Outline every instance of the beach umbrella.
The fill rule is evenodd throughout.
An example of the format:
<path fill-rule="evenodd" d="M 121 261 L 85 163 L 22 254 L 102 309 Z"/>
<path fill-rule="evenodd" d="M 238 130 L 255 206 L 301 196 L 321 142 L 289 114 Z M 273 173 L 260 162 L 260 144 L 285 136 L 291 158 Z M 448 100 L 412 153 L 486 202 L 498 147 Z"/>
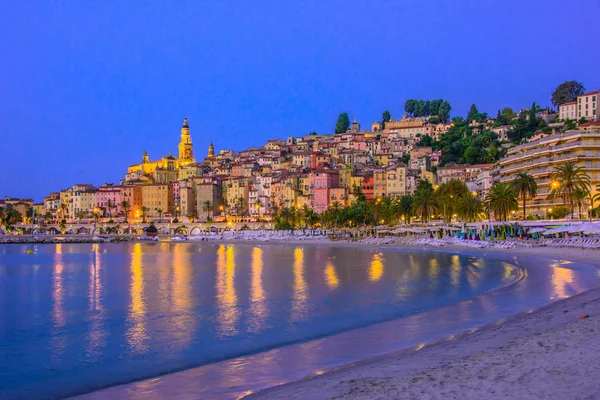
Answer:
<path fill-rule="evenodd" d="M 528 231 L 529 234 L 542 233 L 548 230 L 546 228 L 538 227 L 539 228 L 534 228 Z"/>

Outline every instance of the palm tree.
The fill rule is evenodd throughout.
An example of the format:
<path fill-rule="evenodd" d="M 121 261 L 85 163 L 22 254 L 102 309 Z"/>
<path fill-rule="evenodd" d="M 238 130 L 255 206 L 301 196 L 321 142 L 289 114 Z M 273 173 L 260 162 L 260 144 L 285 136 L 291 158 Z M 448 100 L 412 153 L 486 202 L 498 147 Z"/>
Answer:
<path fill-rule="evenodd" d="M 148 207 L 144 206 L 141 208 L 142 216 L 142 223 L 145 223 L 147 215 L 150 210 Z"/>
<path fill-rule="evenodd" d="M 484 211 L 484 206 L 482 201 L 478 197 L 468 193 L 460 197 L 457 202 L 456 207 L 457 214 L 460 219 L 467 222 L 474 222 L 480 218 Z"/>
<path fill-rule="evenodd" d="M 573 194 L 576 189 L 581 189 L 585 191 L 589 191 L 591 180 L 588 174 L 585 172 L 583 167 L 577 166 L 572 162 L 568 162 L 565 164 L 555 168 L 551 175 L 552 183 L 550 197 L 561 197 L 565 203 L 569 203 L 571 211 L 571 218 L 573 218 L 574 210 L 574 201 Z"/>
<path fill-rule="evenodd" d="M 518 210 L 517 194 L 515 188 L 511 185 L 500 182 L 495 182 L 490 189 L 487 198 L 490 206 L 490 210 L 493 211 L 500 221 L 505 221 L 512 210 L 513 211 Z"/>
<path fill-rule="evenodd" d="M 341 205 L 338 201 L 334 201 L 330 206 L 329 210 L 334 220 L 334 226 L 338 225 L 339 216 L 340 216 Z"/>
<path fill-rule="evenodd" d="M 111 211 L 114 206 L 114 204 L 110 199 L 108 200 L 107 201 L 107 205 L 106 207 L 108 211 L 109 217 L 110 218 L 112 218 L 112 211 Z"/>
<path fill-rule="evenodd" d="M 123 200 L 121 203 L 121 207 L 122 207 L 125 218 L 126 221 L 128 218 L 130 206 L 130 204 L 128 200 Z"/>
<path fill-rule="evenodd" d="M 262 206 L 263 205 L 261 201 L 259 200 L 261 199 L 257 199 L 254 205 L 255 209 L 256 209 L 258 214 L 260 214 L 260 209 Z"/>
<path fill-rule="evenodd" d="M 587 200 L 589 197 L 589 192 L 587 189 L 577 188 L 573 191 L 572 195 L 574 203 L 578 206 L 579 214 L 579 218 L 581 219 L 583 215 L 582 214 L 582 208 L 587 204 Z"/>
<path fill-rule="evenodd" d="M 240 198 L 236 198 L 235 205 L 236 211 L 238 215 L 244 215 L 245 211 L 245 207 L 246 203 L 245 199 L 242 197 L 238 197 Z"/>
<path fill-rule="evenodd" d="M 425 186 L 416 190 L 413 199 L 413 212 L 420 218 L 422 222 L 427 222 L 431 216 L 437 211 L 438 207 L 437 199 L 434 195 L 433 189 L 429 186 Z"/>
<path fill-rule="evenodd" d="M 162 219 L 163 210 L 160 208 L 156 210 L 159 216 L 159 223 Z"/>
<path fill-rule="evenodd" d="M 405 223 L 410 223 L 410 219 L 413 215 L 412 211 L 413 207 L 413 196 L 409 195 L 403 195 L 400 199 L 397 210 L 400 216 L 404 218 Z"/>
<path fill-rule="evenodd" d="M 516 176 L 512 183 L 516 191 L 517 195 L 522 198 L 523 206 L 523 218 L 526 219 L 526 200 L 528 197 L 532 198 L 537 195 L 537 184 L 534 178 L 526 172 L 518 172 Z"/>
<path fill-rule="evenodd" d="M 208 200 L 207 200 L 203 202 L 202 206 L 202 210 L 207 213 L 207 221 L 208 219 L 212 210 L 212 203 Z"/>
<path fill-rule="evenodd" d="M 68 207 L 66 203 L 61 203 L 60 206 L 61 212 L 62 214 L 62 218 L 60 219 L 66 219 L 66 215 L 68 211 Z"/>

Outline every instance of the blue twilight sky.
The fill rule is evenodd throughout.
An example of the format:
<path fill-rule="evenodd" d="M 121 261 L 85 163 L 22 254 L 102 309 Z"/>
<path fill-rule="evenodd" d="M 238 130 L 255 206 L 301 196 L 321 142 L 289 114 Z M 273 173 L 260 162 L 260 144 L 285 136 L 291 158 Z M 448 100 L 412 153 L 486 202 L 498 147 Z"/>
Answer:
<path fill-rule="evenodd" d="M 527 107 L 534 101 L 548 106 L 551 91 L 562 81 L 574 79 L 583 82 L 588 90 L 600 88 L 598 38 L 600 0 L 446 0 L 317 0 L 75 1 L 3 1 L 0 26 L 0 195 L 26 196 L 41 200 L 47 193 L 79 183 L 119 182 L 129 164 L 139 162 L 145 149 L 153 159 L 170 152 L 176 154 L 182 117 L 188 116 L 197 159 L 204 157 L 211 139 L 217 150 L 261 145 L 266 139 L 332 131 L 338 114 L 344 110 L 367 126 L 386 109 L 399 118 L 407 98 L 425 99 L 442 98 L 450 100 L 453 116 L 466 114 L 471 103 L 493 115 L 502 106 Z"/>

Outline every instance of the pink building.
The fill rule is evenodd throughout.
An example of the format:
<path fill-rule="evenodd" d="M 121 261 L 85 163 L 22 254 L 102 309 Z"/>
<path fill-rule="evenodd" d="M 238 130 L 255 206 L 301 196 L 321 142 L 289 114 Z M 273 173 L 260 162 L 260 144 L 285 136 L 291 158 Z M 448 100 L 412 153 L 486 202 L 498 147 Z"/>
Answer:
<path fill-rule="evenodd" d="M 365 151 L 367 147 L 366 141 L 362 140 L 360 141 L 355 141 L 353 144 L 354 150 L 361 151 Z"/>
<path fill-rule="evenodd" d="M 329 189 L 332 188 L 338 187 L 339 181 L 339 172 L 335 170 L 330 170 L 320 169 L 322 170 L 317 170 L 309 174 L 309 185 L 312 196 L 311 206 L 313 210 L 318 213 L 323 212 L 329 208 Z"/>
<path fill-rule="evenodd" d="M 170 214 L 179 215 L 180 207 L 180 182 L 175 182 L 171 183 L 173 195 L 172 203 L 174 208 L 173 210 L 168 210 L 167 213 Z"/>
<path fill-rule="evenodd" d="M 96 197 L 96 207 L 103 209 L 105 216 L 117 216 L 121 212 L 122 192 L 122 186 L 101 185 L 95 193 Z"/>

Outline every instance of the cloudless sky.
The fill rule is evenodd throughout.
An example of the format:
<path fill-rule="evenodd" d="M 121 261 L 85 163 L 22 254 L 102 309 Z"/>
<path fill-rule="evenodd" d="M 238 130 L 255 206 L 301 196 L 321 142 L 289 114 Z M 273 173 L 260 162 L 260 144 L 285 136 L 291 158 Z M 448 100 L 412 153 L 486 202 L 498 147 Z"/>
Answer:
<path fill-rule="evenodd" d="M 550 92 L 564 80 L 579 80 L 590 90 L 600 88 L 598 39 L 600 0 L 418 0 L 313 0 L 77 1 L 4 1 L 0 17 L 0 196 L 32 197 L 39 202 L 44 195 L 80 183 L 119 182 L 128 165 L 139 162 L 145 149 L 153 160 L 176 150 L 184 115 L 189 118 L 196 159 L 202 159 L 211 140 L 217 151 L 224 148 L 242 149 L 263 144 L 268 139 L 303 135 L 311 132 L 332 133 L 338 114 L 344 111 L 367 127 L 387 109 L 399 119 L 406 99 L 448 99 L 452 106 L 451 116 L 465 115 L 472 104 L 494 116 L 500 107 L 525 108 L 535 101 L 543 106 L 550 105 Z"/>

